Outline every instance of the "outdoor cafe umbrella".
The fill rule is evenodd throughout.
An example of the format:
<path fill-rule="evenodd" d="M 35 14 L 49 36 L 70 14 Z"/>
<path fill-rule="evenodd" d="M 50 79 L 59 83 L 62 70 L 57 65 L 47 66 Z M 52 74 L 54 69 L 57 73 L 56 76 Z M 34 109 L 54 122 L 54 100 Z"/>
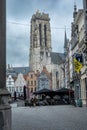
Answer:
<path fill-rule="evenodd" d="M 70 89 L 66 88 L 61 88 L 55 91 L 57 93 L 55 94 L 62 95 L 66 95 L 64 94 L 69 95 L 75 94 L 74 93 L 74 91 Z"/>
<path fill-rule="evenodd" d="M 37 91 L 32 94 L 34 94 L 38 95 L 43 94 L 52 96 L 55 92 L 52 90 L 45 88 L 42 89 Z"/>

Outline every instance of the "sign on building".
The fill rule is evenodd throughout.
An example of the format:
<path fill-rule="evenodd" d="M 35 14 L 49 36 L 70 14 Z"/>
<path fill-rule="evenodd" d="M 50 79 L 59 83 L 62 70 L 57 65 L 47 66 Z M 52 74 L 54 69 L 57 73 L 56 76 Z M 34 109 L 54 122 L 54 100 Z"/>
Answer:
<path fill-rule="evenodd" d="M 82 54 L 79 54 L 77 53 L 74 58 L 74 68 L 76 72 L 80 72 L 81 68 L 83 67 L 82 62 L 83 64 L 83 59 Z"/>

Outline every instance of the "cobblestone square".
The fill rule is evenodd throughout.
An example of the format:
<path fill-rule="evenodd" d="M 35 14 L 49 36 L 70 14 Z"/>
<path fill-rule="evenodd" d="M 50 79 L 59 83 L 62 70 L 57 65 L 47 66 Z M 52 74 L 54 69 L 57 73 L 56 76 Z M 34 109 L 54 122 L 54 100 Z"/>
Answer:
<path fill-rule="evenodd" d="M 77 107 L 66 105 L 68 106 L 62 105 L 60 106 L 48 106 L 32 107 L 12 107 L 12 130 L 87 130 L 87 108 Z"/>

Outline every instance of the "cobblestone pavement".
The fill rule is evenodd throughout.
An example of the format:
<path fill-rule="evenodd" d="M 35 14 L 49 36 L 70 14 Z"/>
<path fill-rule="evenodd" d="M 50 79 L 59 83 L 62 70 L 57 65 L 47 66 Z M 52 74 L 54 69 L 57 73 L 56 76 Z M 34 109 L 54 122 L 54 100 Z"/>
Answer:
<path fill-rule="evenodd" d="M 63 105 L 59 106 L 48 106 L 32 107 L 12 107 L 12 130 L 87 130 L 87 108 L 83 108 L 71 106 L 66 106 Z"/>

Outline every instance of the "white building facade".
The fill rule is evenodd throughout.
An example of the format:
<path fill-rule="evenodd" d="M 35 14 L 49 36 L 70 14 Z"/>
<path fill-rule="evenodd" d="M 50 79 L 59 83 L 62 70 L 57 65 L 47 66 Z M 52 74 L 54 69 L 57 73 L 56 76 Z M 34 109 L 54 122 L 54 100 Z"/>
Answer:
<path fill-rule="evenodd" d="M 70 62 L 69 61 L 70 67 L 70 83 L 72 83 L 72 85 L 71 85 L 75 91 L 75 100 L 77 100 L 81 99 L 82 101 L 83 106 L 87 106 L 87 0 L 83 0 L 83 7 L 85 8 L 77 10 L 76 5 L 74 5 L 73 22 L 72 22 L 71 39 L 70 43 L 71 47 L 70 52 L 70 57 L 72 57 Z M 81 54 L 82 56 L 82 68 L 79 72 L 75 71 L 74 65 L 74 61 L 73 61 L 75 56 L 77 55 L 75 54 Z"/>
<path fill-rule="evenodd" d="M 10 92 L 12 98 L 13 96 L 14 98 L 14 90 L 15 92 L 14 82 L 15 82 L 11 75 L 7 75 L 9 76 L 6 78 L 6 87 L 9 92 Z"/>
<path fill-rule="evenodd" d="M 38 11 L 37 10 L 36 14 L 33 15 L 31 20 L 31 24 L 30 39 L 30 47 L 29 62 L 29 66 L 32 70 L 36 72 L 38 69 L 41 72 L 43 68 L 43 66 L 45 66 L 50 74 L 51 74 L 52 78 L 52 85 L 53 89 L 57 89 L 59 86 L 60 88 L 59 84 L 59 80 L 61 75 L 59 70 L 60 68 L 60 64 L 63 64 L 64 60 L 64 58 L 65 58 L 63 53 L 58 53 L 52 52 L 51 37 L 51 36 L 50 19 L 48 14 L 42 13 Z M 56 75 L 58 72 L 58 76 Z M 63 82 L 63 79 L 62 80 Z"/>
<path fill-rule="evenodd" d="M 24 90 L 24 86 L 26 86 L 26 80 L 24 78 L 22 73 L 19 73 L 17 78 L 14 84 L 15 90 L 17 97 L 22 96 L 23 96 L 24 92 L 23 94 Z"/>

